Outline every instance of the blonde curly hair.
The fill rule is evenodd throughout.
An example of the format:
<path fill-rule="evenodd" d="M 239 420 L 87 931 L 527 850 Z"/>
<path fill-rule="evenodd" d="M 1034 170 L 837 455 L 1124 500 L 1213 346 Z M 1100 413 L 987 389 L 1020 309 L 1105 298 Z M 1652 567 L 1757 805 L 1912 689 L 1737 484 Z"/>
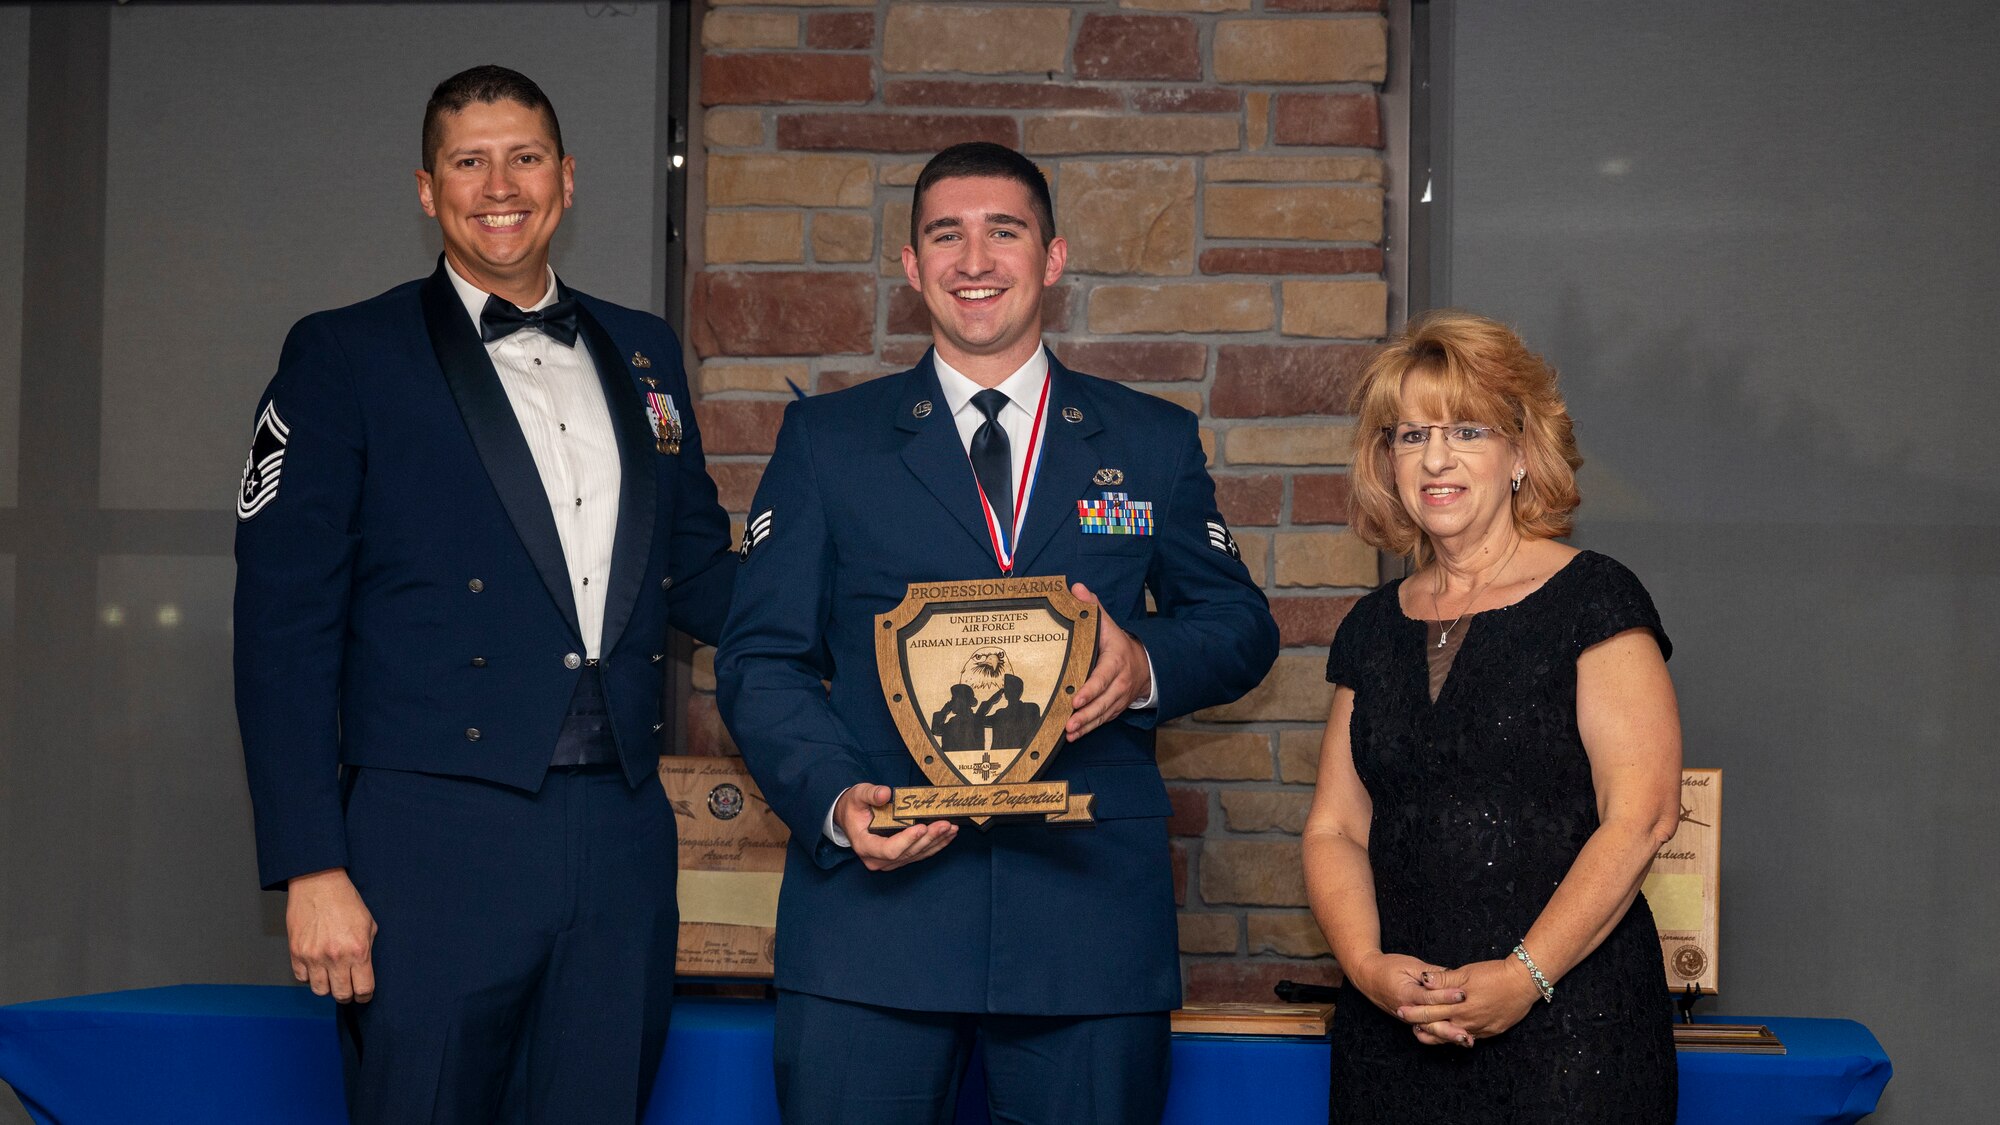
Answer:
<path fill-rule="evenodd" d="M 1491 319 L 1458 310 L 1437 310 L 1411 321 L 1397 338 L 1384 345 L 1364 370 L 1353 400 L 1359 420 L 1351 473 L 1351 527 L 1360 538 L 1377 548 L 1426 564 L 1434 553 L 1421 528 L 1398 497 L 1386 431 L 1401 419 L 1401 398 L 1409 375 L 1420 374 L 1444 417 L 1493 427 L 1519 449 L 1527 471 L 1513 499 L 1513 523 L 1525 537 L 1558 539 L 1571 533 L 1580 499 L 1574 472 L 1582 463 L 1554 369 L 1506 326 Z"/>

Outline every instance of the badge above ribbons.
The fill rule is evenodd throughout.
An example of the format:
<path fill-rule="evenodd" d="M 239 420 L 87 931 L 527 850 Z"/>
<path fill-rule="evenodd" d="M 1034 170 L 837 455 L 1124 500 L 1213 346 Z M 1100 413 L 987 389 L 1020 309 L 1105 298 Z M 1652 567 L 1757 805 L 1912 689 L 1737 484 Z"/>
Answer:
<path fill-rule="evenodd" d="M 909 584 L 905 599 L 893 610 L 876 618 L 876 653 L 885 699 L 909 751 L 934 787 L 896 787 L 887 806 L 877 807 L 871 830 L 890 833 L 923 821 L 964 817 L 983 828 L 995 816 L 1038 816 L 1050 823 L 1092 823 L 1093 794 L 1070 794 L 1067 781 L 1038 781 L 1058 751 L 1076 692 L 1089 670 L 1096 646 L 1096 608 L 1073 597 L 1062 575 Z"/>

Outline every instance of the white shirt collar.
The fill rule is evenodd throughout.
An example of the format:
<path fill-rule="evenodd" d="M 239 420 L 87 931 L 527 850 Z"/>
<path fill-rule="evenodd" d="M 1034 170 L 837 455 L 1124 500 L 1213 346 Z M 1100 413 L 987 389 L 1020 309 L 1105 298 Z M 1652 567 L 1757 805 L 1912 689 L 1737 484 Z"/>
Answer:
<path fill-rule="evenodd" d="M 482 311 L 490 294 L 463 278 L 445 259 L 445 267 L 449 278 L 475 327 L 479 326 Z M 557 296 L 556 278 L 551 267 L 547 267 L 548 285 L 542 299 L 523 311 L 532 311 L 544 308 L 555 303 Z"/>
<path fill-rule="evenodd" d="M 1011 404 L 1032 417 L 1049 371 L 1047 349 L 1039 346 L 1029 359 L 995 388 L 1007 396 Z M 951 366 L 933 352 L 933 365 L 950 412 L 954 416 L 968 407 L 973 396 L 984 388 Z"/>

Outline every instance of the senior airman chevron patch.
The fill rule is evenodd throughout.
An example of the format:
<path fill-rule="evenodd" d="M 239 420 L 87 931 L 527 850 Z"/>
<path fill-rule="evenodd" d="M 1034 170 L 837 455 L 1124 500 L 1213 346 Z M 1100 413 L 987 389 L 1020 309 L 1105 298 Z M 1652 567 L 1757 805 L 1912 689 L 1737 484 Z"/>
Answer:
<path fill-rule="evenodd" d="M 773 513 L 772 509 L 767 509 L 748 521 L 745 527 L 743 542 L 739 550 L 740 558 L 747 560 L 753 549 L 769 536 L 771 530 Z"/>
<path fill-rule="evenodd" d="M 1221 521 L 1207 521 L 1206 527 L 1210 545 L 1215 549 L 1230 556 L 1231 558 L 1240 560 L 1241 556 L 1240 550 L 1232 535 Z"/>

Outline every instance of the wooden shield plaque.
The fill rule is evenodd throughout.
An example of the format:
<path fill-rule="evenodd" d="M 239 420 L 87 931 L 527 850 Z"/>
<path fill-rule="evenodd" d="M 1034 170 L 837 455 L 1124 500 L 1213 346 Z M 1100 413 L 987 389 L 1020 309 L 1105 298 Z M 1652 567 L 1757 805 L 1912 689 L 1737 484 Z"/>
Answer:
<path fill-rule="evenodd" d="M 740 757 L 661 756 L 657 772 L 675 813 L 679 839 L 678 903 L 681 910 L 675 971 L 684 976 L 769 978 L 773 974 L 777 904 L 789 834 L 785 826 L 766 803 Z"/>
<path fill-rule="evenodd" d="M 1722 771 L 1718 769 L 1685 769 L 1682 776 L 1680 821 L 1675 836 L 1658 851 L 1642 887 L 1660 936 L 1666 980 L 1671 991 L 1681 992 L 1691 985 L 1703 993 L 1715 993 L 1718 984 L 1719 908 L 1719 850 Z"/>
<path fill-rule="evenodd" d="M 891 612 L 876 617 L 878 669 L 889 708 L 909 751 L 933 786 L 895 788 L 889 805 L 876 809 L 872 830 L 890 833 L 921 821 L 961 817 L 983 827 L 994 816 L 1037 816 L 1054 823 L 1091 823 L 1091 795 L 1070 793 L 1067 781 L 1037 781 L 1062 744 L 1064 727 L 1095 653 L 1097 609 L 1074 598 L 1063 576 L 1043 576 L 909 584 L 905 599 Z"/>

